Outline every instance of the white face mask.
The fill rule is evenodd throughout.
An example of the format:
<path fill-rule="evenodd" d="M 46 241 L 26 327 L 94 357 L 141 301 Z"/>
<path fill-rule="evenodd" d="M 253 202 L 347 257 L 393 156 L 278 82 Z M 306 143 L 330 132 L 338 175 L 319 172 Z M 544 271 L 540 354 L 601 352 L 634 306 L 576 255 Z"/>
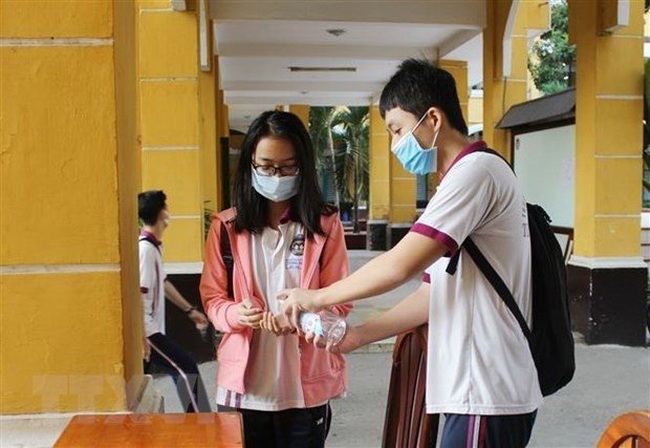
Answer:
<path fill-rule="evenodd" d="M 255 169 L 251 167 L 252 173 L 252 184 L 255 190 L 261 195 L 274 202 L 281 202 L 291 198 L 298 193 L 298 181 L 299 175 L 278 177 L 276 176 L 264 176 L 259 174 Z"/>
<path fill-rule="evenodd" d="M 167 228 L 171 219 L 171 217 L 170 213 L 166 210 L 163 210 L 164 213 L 162 218 L 163 228 Z"/>

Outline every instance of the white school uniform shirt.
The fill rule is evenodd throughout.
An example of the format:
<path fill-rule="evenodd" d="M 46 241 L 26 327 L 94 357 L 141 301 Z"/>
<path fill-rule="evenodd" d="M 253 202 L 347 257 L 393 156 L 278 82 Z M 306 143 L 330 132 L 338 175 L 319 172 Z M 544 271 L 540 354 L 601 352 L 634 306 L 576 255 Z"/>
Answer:
<path fill-rule="evenodd" d="M 426 406 L 427 413 L 444 413 L 497 415 L 529 413 L 538 408 L 542 400 L 536 369 L 525 337 L 515 317 L 464 249 L 461 253 L 455 276 L 446 273 L 449 257 L 442 257 L 425 271 L 425 281 L 430 280 L 430 293 Z M 498 157 L 479 150 L 486 146 L 482 141 L 465 148 L 444 176 L 427 208 L 411 230 L 442 242 L 452 255 L 469 235 L 509 288 L 529 326 L 532 312 L 531 260 L 526 203 L 519 183 L 508 165 Z"/>
<path fill-rule="evenodd" d="M 301 383 L 299 341 L 295 334 L 277 336 L 267 331 L 255 331 L 252 338 L 245 384 L 246 393 L 242 395 L 221 387 L 217 389 L 217 404 L 226 406 L 263 411 L 278 411 L 294 408 L 306 408 Z M 286 288 L 295 288 L 300 286 L 300 276 L 303 264 L 303 256 L 305 236 L 303 226 L 299 223 L 283 219 L 276 230 L 266 226 L 260 234 L 253 234 L 251 239 L 253 263 L 256 284 L 267 305 L 267 310 L 275 314 L 280 313 L 280 305 L 275 297 L 277 293 Z M 327 401 L 315 405 L 323 405 Z"/>
<path fill-rule="evenodd" d="M 165 301 L 164 284 L 166 277 L 163 264 L 162 255 L 162 243 L 151 233 L 144 231 L 140 234 L 139 243 L 140 290 L 143 297 L 143 304 L 145 335 L 148 337 L 156 333 L 165 334 Z"/>

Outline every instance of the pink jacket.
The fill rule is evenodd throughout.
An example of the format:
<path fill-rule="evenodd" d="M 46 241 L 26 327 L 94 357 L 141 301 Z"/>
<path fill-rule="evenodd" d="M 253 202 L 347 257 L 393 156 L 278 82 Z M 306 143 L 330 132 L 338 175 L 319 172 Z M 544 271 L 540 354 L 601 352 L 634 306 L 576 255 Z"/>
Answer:
<path fill-rule="evenodd" d="M 251 236 L 249 232 L 235 233 L 234 228 L 235 209 L 231 208 L 213 216 L 206 247 L 204 266 L 200 284 L 200 293 L 205 311 L 216 329 L 224 333 L 217 352 L 218 363 L 217 384 L 223 388 L 245 394 L 245 376 L 253 330 L 238 323 L 236 305 L 248 296 L 255 306 L 265 309 L 266 305 L 255 285 L 251 252 Z M 348 275 L 348 260 L 345 246 L 343 228 L 338 215 L 322 216 L 321 225 L 327 236 L 315 235 L 313 240 L 305 239 L 304 257 L 300 281 L 301 288 L 317 289 L 329 285 Z M 345 360 L 342 355 L 334 354 L 316 348 L 300 337 L 299 344 L 303 393 L 306 407 L 310 407 L 343 393 L 347 386 L 347 378 Z M 226 224 L 234 260 L 233 275 L 233 298 L 227 295 L 227 272 L 221 253 L 221 224 Z M 340 305 L 330 310 L 344 317 L 351 311 L 353 305 Z"/>

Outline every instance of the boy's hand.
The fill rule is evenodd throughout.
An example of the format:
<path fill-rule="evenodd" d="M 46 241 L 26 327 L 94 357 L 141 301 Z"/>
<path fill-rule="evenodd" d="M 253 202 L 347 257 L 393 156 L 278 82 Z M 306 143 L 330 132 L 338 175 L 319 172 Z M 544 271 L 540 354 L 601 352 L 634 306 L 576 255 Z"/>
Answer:
<path fill-rule="evenodd" d="M 333 353 L 337 353 L 346 354 L 351 352 L 366 344 L 363 340 L 363 332 L 358 329 L 359 327 L 348 326 L 345 334 L 342 340 L 336 345 L 332 346 L 328 343 L 326 347 L 327 350 Z"/>
<path fill-rule="evenodd" d="M 188 315 L 188 316 L 194 323 L 197 327 L 203 326 L 207 327 L 208 323 L 208 320 L 206 316 L 200 311 L 196 309 L 193 309 Z"/>
<path fill-rule="evenodd" d="M 290 322 L 291 326 L 299 330 L 299 316 L 302 311 L 317 312 L 324 308 L 319 302 L 317 296 L 318 291 L 305 289 L 294 288 L 281 291 L 276 295 L 277 299 L 282 303 L 282 312 Z"/>
<path fill-rule="evenodd" d="M 151 348 L 148 342 L 147 336 L 143 336 L 143 342 L 142 340 L 143 346 L 143 354 L 142 356 L 144 361 L 149 362 L 150 358 Z"/>

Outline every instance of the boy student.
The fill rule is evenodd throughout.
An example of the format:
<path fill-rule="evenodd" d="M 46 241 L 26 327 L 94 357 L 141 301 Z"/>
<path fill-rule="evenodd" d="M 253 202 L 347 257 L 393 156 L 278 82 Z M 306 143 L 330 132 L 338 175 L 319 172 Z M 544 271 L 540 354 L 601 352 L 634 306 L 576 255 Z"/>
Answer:
<path fill-rule="evenodd" d="M 197 327 L 207 326 L 207 317 L 187 301 L 167 278 L 163 267 L 162 250 L 162 236 L 169 223 L 170 217 L 166 203 L 166 196 L 162 190 L 152 190 L 138 194 L 139 216 L 144 224 L 139 239 L 140 288 L 143 300 L 144 322 L 146 338 L 145 351 L 145 373 L 149 373 L 150 367 L 155 364 L 171 375 L 176 385 L 181 402 L 186 412 L 212 412 L 207 396 L 204 385 L 200 377 L 197 365 L 188 352 L 165 334 L 165 297 L 185 312 Z"/>
<path fill-rule="evenodd" d="M 537 410 L 542 400 L 537 374 L 527 341 L 516 319 L 467 253 L 462 249 L 454 276 L 445 272 L 451 259 L 466 238 L 470 236 L 510 289 L 529 326 L 531 322 L 531 258 L 526 206 L 522 190 L 510 167 L 496 155 L 485 152 L 486 143 L 469 141 L 452 75 L 426 61 L 410 59 L 403 62 L 383 90 L 379 107 L 392 139 L 391 150 L 407 170 L 420 175 L 437 172 L 441 182 L 424 212 L 405 237 L 391 250 L 375 258 L 347 278 L 319 290 L 287 289 L 277 295 L 285 300 L 284 311 L 296 327 L 297 314 L 303 309 L 312 310 L 373 296 L 393 289 L 424 270 L 422 286 L 388 311 L 357 327 L 352 327 L 338 349 L 346 352 L 429 322 L 426 404 L 426 413 L 444 413 L 446 417 L 441 442 L 443 447 L 474 446 L 499 447 L 524 447 L 529 441 Z"/>

